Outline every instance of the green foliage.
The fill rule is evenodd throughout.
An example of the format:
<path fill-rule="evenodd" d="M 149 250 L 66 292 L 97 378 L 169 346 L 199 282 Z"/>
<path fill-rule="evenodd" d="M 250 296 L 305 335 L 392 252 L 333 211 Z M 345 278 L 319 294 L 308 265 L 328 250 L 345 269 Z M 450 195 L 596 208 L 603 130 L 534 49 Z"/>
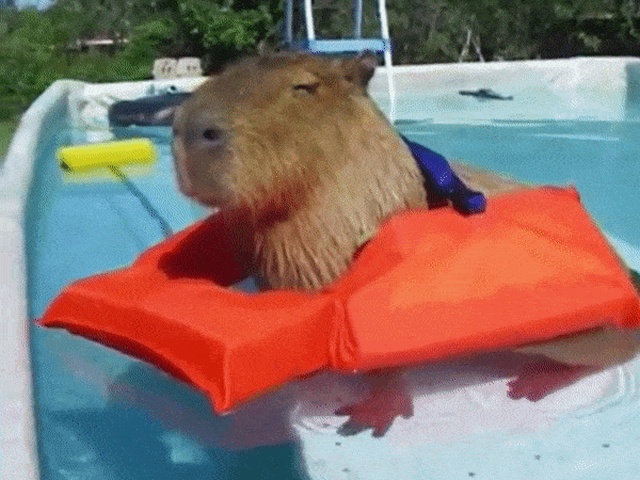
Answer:
<path fill-rule="evenodd" d="M 64 76 L 58 76 L 58 78 L 72 78 L 94 83 L 142 80 L 151 78 L 151 65 L 147 63 L 140 64 L 132 63 L 122 54 L 114 56 L 99 52 L 91 51 L 84 54 L 68 59 L 64 71 Z"/>
<path fill-rule="evenodd" d="M 192 55 L 201 57 L 208 68 L 214 70 L 243 54 L 253 52 L 261 42 L 275 39 L 277 21 L 282 15 L 279 3 L 272 2 L 221 0 L 214 1 L 206 0 L 182 0 L 177 3 L 177 30 L 178 44 Z"/>
<path fill-rule="evenodd" d="M 28 107 L 28 103 L 27 103 L 22 99 L 20 97 L 8 95 L 0 95 L 0 122 L 9 122 L 18 118 L 21 113 Z"/>
<path fill-rule="evenodd" d="M 93 82 L 150 79 L 154 57 L 196 56 L 203 60 L 205 71 L 215 71 L 229 61 L 256 50 L 262 45 L 276 45 L 279 41 L 284 0 L 69 0 L 58 0 L 48 11 L 0 9 L 0 120 L 13 117 L 54 81 L 60 78 L 71 78 Z M 582 55 L 640 55 L 640 0 L 387 0 L 395 64 L 509 59 L 552 58 Z M 353 35 L 351 0 L 317 0 L 315 4 L 316 31 L 319 37 L 338 38 Z M 365 1 L 363 36 L 377 36 L 379 29 L 375 2 Z M 78 39 L 110 38 L 116 41 L 112 49 L 79 51 L 71 47 Z M 302 24 L 300 13 L 296 12 L 298 25 Z"/>
<path fill-rule="evenodd" d="M 153 60 L 156 56 L 164 55 L 167 46 L 170 46 L 173 40 L 177 35 L 177 24 L 168 18 L 163 18 L 149 20 L 135 27 L 132 32 L 130 39 L 121 56 L 123 61 L 134 68 L 141 69 L 146 69 L 147 73 L 151 71 Z M 138 78 L 142 72 L 139 72 L 134 78 Z"/>
<path fill-rule="evenodd" d="M 51 21 L 34 10 L 25 10 L 18 15 L 13 12 L 0 16 L 1 29 L 6 32 L 0 44 L 0 95 L 13 97 L 15 103 L 27 103 L 44 89 L 50 82 L 50 70 L 55 70 L 59 62 L 56 49 L 48 39 L 56 35 L 57 31 Z"/>
<path fill-rule="evenodd" d="M 0 165 L 2 164 L 2 160 L 5 155 L 7 151 L 12 137 L 15 131 L 17 124 L 16 120 L 0 120 Z"/>
<path fill-rule="evenodd" d="M 256 44 L 261 36 L 266 32 L 272 20 L 268 11 L 264 8 L 241 10 L 235 10 L 226 5 L 212 3 L 190 2 L 183 1 L 179 3 L 181 15 L 190 32 L 201 36 L 204 48 L 211 49 L 219 48 L 239 51 L 247 49 Z"/>

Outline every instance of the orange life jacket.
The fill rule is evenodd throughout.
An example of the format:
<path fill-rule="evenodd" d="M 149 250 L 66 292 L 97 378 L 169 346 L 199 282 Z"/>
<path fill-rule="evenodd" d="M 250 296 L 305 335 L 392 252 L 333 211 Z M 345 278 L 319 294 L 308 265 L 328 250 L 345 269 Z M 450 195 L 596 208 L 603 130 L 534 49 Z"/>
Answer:
<path fill-rule="evenodd" d="M 465 218 L 450 208 L 405 212 L 390 219 L 358 255 L 348 273 L 319 294 L 279 291 L 250 294 L 225 288 L 242 278 L 243 272 L 233 259 L 233 245 L 219 234 L 220 215 L 211 216 L 144 252 L 130 267 L 71 283 L 53 302 L 38 323 L 48 327 L 58 327 L 151 362 L 208 394 L 217 412 L 229 411 L 238 404 L 300 376 L 325 368 L 349 371 L 408 365 L 460 355 L 521 345 L 607 324 L 633 328 L 640 324 L 640 301 L 627 273 L 583 207 L 574 188 L 545 187 L 490 197 L 485 213 Z"/>

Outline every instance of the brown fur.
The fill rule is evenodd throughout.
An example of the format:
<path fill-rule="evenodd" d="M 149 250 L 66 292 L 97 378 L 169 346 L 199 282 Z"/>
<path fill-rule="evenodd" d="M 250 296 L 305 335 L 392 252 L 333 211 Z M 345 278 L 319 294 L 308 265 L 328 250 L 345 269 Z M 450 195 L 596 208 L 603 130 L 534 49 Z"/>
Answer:
<path fill-rule="evenodd" d="M 426 206 L 426 194 L 420 172 L 408 149 L 366 93 L 367 67 L 357 60 L 333 61 L 318 57 L 281 55 L 247 60 L 232 66 L 221 75 L 207 81 L 184 107 L 176 124 L 176 157 L 187 156 L 180 150 L 189 148 L 181 138 L 191 126 L 187 119 L 207 116 L 227 133 L 228 145 L 211 156 L 199 157 L 189 150 L 189 162 L 205 163 L 194 168 L 194 190 L 188 193 L 203 201 L 233 212 L 229 225 L 252 259 L 250 271 L 255 274 L 262 288 L 321 289 L 345 272 L 358 248 L 375 233 L 383 220 L 399 210 Z"/>
<path fill-rule="evenodd" d="M 408 149 L 367 94 L 366 87 L 373 73 L 375 57 L 365 56 L 349 60 L 334 60 L 310 55 L 273 55 L 243 60 L 203 84 L 176 115 L 174 127 L 174 152 L 182 191 L 205 204 L 220 208 L 228 220 L 227 228 L 241 247 L 248 271 L 255 275 L 262 289 L 292 288 L 313 291 L 326 286 L 345 272 L 358 248 L 371 237 L 389 216 L 401 210 L 426 206 L 426 193 L 419 170 Z M 570 365 L 581 364 L 607 366 L 627 360 L 638 351 L 638 341 L 628 333 L 605 329 L 524 347 L 521 352 L 543 355 Z M 460 164 L 452 164 L 453 168 L 468 185 L 489 195 L 527 186 L 501 176 Z M 201 132 L 213 127 L 220 132 L 220 144 L 202 145 Z"/>

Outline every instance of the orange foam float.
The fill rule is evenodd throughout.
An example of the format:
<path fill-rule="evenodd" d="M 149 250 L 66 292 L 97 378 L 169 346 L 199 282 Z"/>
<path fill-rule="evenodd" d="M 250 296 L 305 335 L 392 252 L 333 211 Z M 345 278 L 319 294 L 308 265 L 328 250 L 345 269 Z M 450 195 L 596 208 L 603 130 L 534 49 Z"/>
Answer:
<path fill-rule="evenodd" d="M 512 347 L 604 325 L 632 328 L 640 325 L 640 300 L 627 273 L 580 202 L 576 189 L 544 187 L 490 197 L 485 213 L 466 217 L 448 208 L 405 212 L 390 219 L 358 255 L 348 273 L 324 291 L 314 294 L 291 291 L 275 291 L 250 294 L 226 288 L 247 276 L 234 260 L 234 245 L 220 234 L 221 215 L 212 215 L 146 251 L 129 267 L 80 280 L 68 286 L 51 304 L 38 323 L 46 327 L 60 327 L 151 363 L 205 392 L 217 412 L 227 412 L 243 402 L 296 378 L 326 368 L 347 372 L 416 364 L 472 353 Z"/>

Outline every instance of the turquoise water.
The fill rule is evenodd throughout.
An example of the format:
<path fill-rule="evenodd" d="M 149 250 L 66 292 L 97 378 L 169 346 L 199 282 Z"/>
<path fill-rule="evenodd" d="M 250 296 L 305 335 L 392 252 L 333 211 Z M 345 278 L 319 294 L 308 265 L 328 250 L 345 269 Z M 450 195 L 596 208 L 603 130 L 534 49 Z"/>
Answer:
<path fill-rule="evenodd" d="M 640 122 L 541 122 L 531 123 L 495 122 L 488 125 L 467 126 L 457 125 L 434 125 L 415 123 L 403 123 L 400 128 L 410 139 L 420 142 L 441 153 L 450 159 L 460 159 L 484 168 L 509 174 L 516 179 L 541 184 L 572 184 L 576 186 L 586 207 L 602 228 L 613 235 L 635 245 L 640 245 L 640 224 L 638 212 L 640 204 Z"/>
<path fill-rule="evenodd" d="M 40 454 L 43 480 L 96 479 L 245 479 L 256 478 L 299 479 L 309 477 L 302 449 L 298 442 L 258 438 L 245 449 L 231 449 L 233 416 L 214 417 L 202 395 L 147 366 L 106 348 L 56 330 L 32 328 L 32 338 Z M 399 122 L 401 132 L 450 158 L 461 158 L 470 163 L 509 174 L 530 183 L 576 184 L 588 209 L 604 231 L 640 249 L 640 224 L 638 217 L 640 182 L 640 139 L 637 122 L 582 122 L 494 123 L 483 125 L 445 125 Z M 57 293 L 72 280 L 129 264 L 140 252 L 162 238 L 160 228 L 124 186 L 114 181 L 77 185 L 65 183 L 54 160 L 55 148 L 71 139 L 69 131 L 55 137 L 36 165 L 35 182 L 28 211 L 27 251 L 29 274 L 29 306 L 31 318 L 38 318 Z M 564 458 L 577 454 L 564 451 L 571 446 L 558 440 L 566 430 L 584 441 L 589 432 L 600 431 L 603 438 L 577 452 L 593 459 L 604 453 L 603 444 L 616 446 L 605 453 L 616 458 L 638 449 L 640 418 L 634 411 L 637 399 L 627 399 L 592 418 L 590 426 L 568 423 L 549 436 L 518 436 L 518 442 L 500 450 L 503 463 L 512 471 L 530 472 L 529 479 L 543 475 L 542 464 L 531 461 L 529 448 L 546 451 L 562 444 Z M 155 174 L 133 180 L 176 231 L 206 214 L 176 191 L 169 153 L 169 133 L 154 138 L 162 156 Z M 468 478 L 467 472 L 454 468 L 455 458 L 482 458 L 482 454 L 505 440 L 481 435 L 453 444 L 418 452 L 425 464 L 440 464 L 444 458 L 453 458 L 448 476 L 445 464 L 432 471 L 446 478 Z M 266 414 L 282 427 L 287 415 L 276 406 Z M 640 471 L 640 458 L 625 461 L 626 472 Z M 124 398 L 113 385 L 132 387 L 132 396 Z"/>

